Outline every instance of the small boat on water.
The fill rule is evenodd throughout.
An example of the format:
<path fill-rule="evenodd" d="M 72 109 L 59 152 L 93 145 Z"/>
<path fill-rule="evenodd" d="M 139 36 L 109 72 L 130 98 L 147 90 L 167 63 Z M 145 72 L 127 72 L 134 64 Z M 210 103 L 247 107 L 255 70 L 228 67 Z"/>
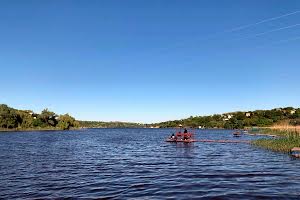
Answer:
<path fill-rule="evenodd" d="M 299 147 L 295 147 L 291 149 L 291 154 L 293 157 L 300 158 L 300 148 Z"/>
<path fill-rule="evenodd" d="M 234 137 L 240 137 L 241 136 L 241 132 L 239 131 L 235 131 L 233 134 Z"/>
<path fill-rule="evenodd" d="M 166 139 L 166 142 L 180 142 L 187 143 L 194 142 L 198 141 L 194 138 L 194 133 L 190 132 L 185 129 L 183 133 L 181 133 L 181 131 L 176 132 L 176 134 L 172 134 L 169 138 Z"/>

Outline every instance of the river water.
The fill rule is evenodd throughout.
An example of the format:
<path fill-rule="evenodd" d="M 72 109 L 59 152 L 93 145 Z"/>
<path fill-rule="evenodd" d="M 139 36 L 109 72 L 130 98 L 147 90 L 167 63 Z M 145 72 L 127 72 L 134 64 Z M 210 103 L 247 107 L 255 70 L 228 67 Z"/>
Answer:
<path fill-rule="evenodd" d="M 86 129 L 74 131 L 16 132 L 0 133 L 0 198 L 9 199 L 81 198 L 92 199 L 197 199 L 300 199 L 300 160 L 292 158 L 285 154 L 276 153 L 254 147 L 248 144 L 236 144 L 204 143 L 182 144 L 167 143 L 163 140 L 172 133 L 173 129 Z M 250 140 L 260 138 L 256 136 L 250 136 L 244 135 L 240 138 L 232 138 L 231 131 L 223 130 L 197 130 L 197 139 L 221 139 Z"/>

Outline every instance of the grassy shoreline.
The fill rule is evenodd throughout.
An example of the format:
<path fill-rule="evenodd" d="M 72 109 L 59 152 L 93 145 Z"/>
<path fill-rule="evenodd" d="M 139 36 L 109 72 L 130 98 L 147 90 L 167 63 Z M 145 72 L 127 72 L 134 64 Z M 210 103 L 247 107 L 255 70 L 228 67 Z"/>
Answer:
<path fill-rule="evenodd" d="M 252 145 L 262 148 L 278 152 L 287 153 L 289 153 L 292 148 L 295 147 L 300 147 L 300 132 L 296 129 L 279 129 L 265 128 L 260 130 L 260 134 L 263 135 L 271 135 L 269 134 L 275 135 L 280 137 L 273 138 L 269 138 L 259 139 L 251 142 Z"/>
<path fill-rule="evenodd" d="M 250 131 L 250 134 L 256 135 L 260 135 L 277 136 L 285 137 L 292 136 L 299 136 L 300 138 L 300 132 L 296 131 L 298 130 L 290 129 L 281 129 L 265 128 L 259 128 L 259 131 L 257 132 Z"/>
<path fill-rule="evenodd" d="M 279 137 L 281 138 L 269 139 L 259 139 L 252 142 L 251 144 L 258 147 L 263 148 L 274 151 L 278 152 L 289 153 L 292 148 L 295 147 L 300 147 L 300 137 Z"/>

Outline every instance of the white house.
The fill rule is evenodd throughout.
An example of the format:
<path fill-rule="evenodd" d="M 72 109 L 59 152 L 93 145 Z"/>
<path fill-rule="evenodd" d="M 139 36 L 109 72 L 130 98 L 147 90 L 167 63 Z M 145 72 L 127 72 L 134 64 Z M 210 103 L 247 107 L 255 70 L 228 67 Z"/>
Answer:
<path fill-rule="evenodd" d="M 230 120 L 233 116 L 232 114 L 228 114 L 223 117 L 226 117 L 222 120 L 226 121 Z"/>
<path fill-rule="evenodd" d="M 228 114 L 227 117 L 229 119 L 231 119 L 233 116 L 234 115 Z"/>

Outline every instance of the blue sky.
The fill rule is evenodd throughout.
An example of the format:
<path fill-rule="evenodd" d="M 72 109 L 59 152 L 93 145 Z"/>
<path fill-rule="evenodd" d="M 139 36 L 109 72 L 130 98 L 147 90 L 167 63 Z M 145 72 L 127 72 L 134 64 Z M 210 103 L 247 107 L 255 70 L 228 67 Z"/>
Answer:
<path fill-rule="evenodd" d="M 39 113 L 44 107 L 59 113 L 69 113 L 78 119 L 86 120 L 152 122 L 176 119 L 198 115 L 206 115 L 241 110 L 265 109 L 288 106 L 300 107 L 300 89 L 299 85 L 300 63 L 300 19 L 300 12 L 235 31 L 229 31 L 235 28 L 290 13 L 300 11 L 300 1 L 264 0 L 251 1 L 189 0 L 161 0 L 141 1 L 137 0 L 69 1 L 56 0 L 52 1 L 16 1 L 2 0 L 0 4 L 0 90 L 0 102 L 21 109 L 31 109 Z"/>

